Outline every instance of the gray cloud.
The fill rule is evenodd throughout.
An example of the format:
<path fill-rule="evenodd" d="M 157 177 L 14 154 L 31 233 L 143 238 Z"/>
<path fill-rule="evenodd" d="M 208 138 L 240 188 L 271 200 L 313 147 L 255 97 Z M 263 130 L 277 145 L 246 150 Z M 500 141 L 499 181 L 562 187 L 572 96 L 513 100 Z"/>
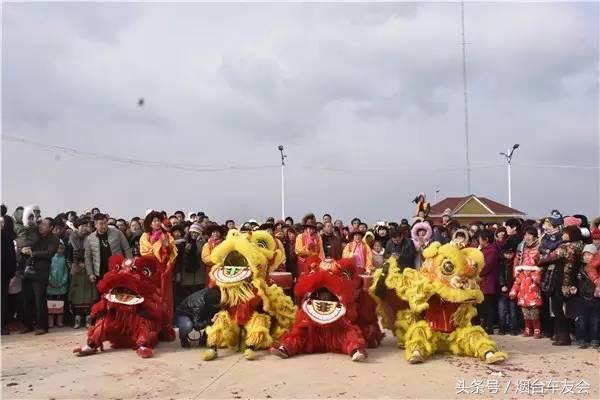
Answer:
<path fill-rule="evenodd" d="M 209 165 L 278 165 L 277 144 L 285 143 L 289 156 L 287 191 L 289 213 L 297 216 L 308 210 L 333 213 L 346 219 L 357 214 L 371 220 L 379 218 L 399 219 L 412 213 L 410 202 L 415 192 L 441 190 L 441 195 L 462 195 L 465 191 L 460 9 L 457 4 L 135 4 L 8 4 L 3 7 L 3 133 L 39 141 L 132 158 Z M 592 214 L 598 213 L 599 171 L 519 167 L 526 164 L 598 165 L 598 4 L 534 3 L 466 3 L 465 8 L 469 83 L 473 192 L 503 201 L 506 196 L 505 168 L 498 152 L 516 142 L 522 145 L 514 159 L 514 205 L 537 217 L 555 207 Z M 120 215 L 140 214 L 148 207 L 203 209 L 218 219 L 260 217 L 279 213 L 279 170 L 274 169 L 204 173 L 136 167 L 64 155 L 57 161 L 53 154 L 3 141 L 3 200 L 11 207 L 37 201 L 52 213 L 65 208 L 85 208 L 97 204 Z M 140 96 L 147 100 L 142 109 L 135 103 Z"/>

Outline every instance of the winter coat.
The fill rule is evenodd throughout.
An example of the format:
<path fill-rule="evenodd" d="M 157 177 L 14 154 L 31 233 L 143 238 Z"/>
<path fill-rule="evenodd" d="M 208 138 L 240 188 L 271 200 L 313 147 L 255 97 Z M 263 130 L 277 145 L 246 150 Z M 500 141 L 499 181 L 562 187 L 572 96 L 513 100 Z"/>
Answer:
<path fill-rule="evenodd" d="M 379 268 L 383 265 L 385 261 L 384 256 L 384 252 L 386 252 L 382 249 L 379 253 L 372 249 L 372 257 L 373 267 L 375 268 Z"/>
<path fill-rule="evenodd" d="M 26 278 L 37 281 L 48 281 L 51 267 L 52 259 L 58 249 L 59 243 L 59 239 L 51 233 L 44 237 L 40 236 L 38 240 L 32 246 L 32 257 L 34 273 Z M 24 265 L 20 265 L 19 268 L 25 267 Z M 23 273 L 23 269 L 19 272 Z"/>
<path fill-rule="evenodd" d="M 504 245 L 504 242 L 494 242 L 481 249 L 484 256 L 485 264 L 480 274 L 481 279 L 480 286 L 481 289 L 484 294 L 489 295 L 497 294 L 498 290 L 497 283 L 501 251 Z"/>
<path fill-rule="evenodd" d="M 332 258 L 338 260 L 342 257 L 342 243 L 340 238 L 334 234 L 329 235 L 323 234 L 321 235 L 323 246 L 325 258 L 326 257 Z"/>
<path fill-rule="evenodd" d="M 15 230 L 17 247 L 17 251 L 19 251 L 24 247 L 32 247 L 34 243 L 36 243 L 39 236 L 38 233 L 38 228 L 36 223 L 29 225 L 27 223 L 30 216 L 34 215 L 33 208 L 30 206 L 25 207 L 20 224 L 15 224 Z"/>
<path fill-rule="evenodd" d="M 414 267 L 418 269 L 421 267 L 423 260 L 422 253 L 425 248 L 428 247 L 431 242 L 432 236 L 432 229 L 429 223 L 423 222 L 418 222 L 413 225 L 411 232 L 411 236 L 416 252 L 414 263 Z M 423 239 L 425 243 L 421 244 L 418 234 L 418 231 L 423 229 L 427 232 Z"/>
<path fill-rule="evenodd" d="M 597 288 L 600 288 L 600 252 L 598 252 L 586 266 L 586 271 L 587 275 Z"/>
<path fill-rule="evenodd" d="M 509 296 L 509 292 L 512 287 L 514 282 L 513 265 L 513 260 L 509 260 L 502 258 L 499 263 L 498 286 L 500 292 L 505 296 Z M 501 289 L 502 287 L 506 287 L 507 291 L 502 293 Z"/>
<path fill-rule="evenodd" d="M 94 283 L 90 282 L 85 266 L 81 267 L 80 265 L 85 263 L 85 252 L 84 243 L 86 237 L 81 235 L 77 231 L 73 231 L 70 236 L 66 254 L 67 263 L 70 269 L 71 278 L 68 296 L 70 303 L 75 307 L 88 307 L 95 303 L 98 297 L 98 294 Z"/>
<path fill-rule="evenodd" d="M 571 295 L 567 293 L 568 288 L 576 286 L 576 276 L 580 266 L 582 257 L 583 245 L 583 241 L 575 241 L 573 242 L 563 242 L 553 251 L 545 257 L 541 256 L 541 262 L 555 265 L 552 276 L 552 293 L 556 290 L 560 290 L 567 298 Z"/>
<path fill-rule="evenodd" d="M 51 265 L 48 283 L 47 294 L 50 295 L 63 295 L 67 294 L 69 275 L 66 260 L 64 254 L 55 254 L 51 261 Z"/>
<path fill-rule="evenodd" d="M 16 254 L 14 241 L 16 237 L 14 231 L 13 221 L 11 217 L 5 214 L 0 238 L 1 240 L 1 275 L 3 281 L 8 281 L 15 275 L 16 269 Z"/>
<path fill-rule="evenodd" d="M 203 242 L 200 238 L 197 242 L 188 237 L 184 242 L 180 242 L 177 247 L 178 251 L 175 270 L 181 277 L 180 284 L 183 286 L 197 286 L 206 284 L 206 274 L 205 267 L 201 259 L 200 250 L 203 246 Z"/>
<path fill-rule="evenodd" d="M 138 231 L 132 232 L 129 238 L 128 239 L 129 244 L 132 251 L 132 255 L 135 257 L 141 256 L 140 249 L 140 239 L 143 233 L 144 232 L 140 230 Z"/>
<path fill-rule="evenodd" d="M 539 243 L 536 241 L 528 246 L 523 240 L 517 247 L 517 252 L 514 261 L 514 271 L 515 279 L 510 294 L 511 299 L 517 299 L 517 304 L 521 307 L 541 307 L 543 302 L 541 295 L 542 269 L 539 265 L 540 256 L 538 249 Z"/>
<path fill-rule="evenodd" d="M 213 317 L 220 309 L 219 301 L 215 304 L 210 304 L 209 301 L 208 296 L 210 292 L 219 293 L 219 288 L 206 288 L 193 293 L 182 301 L 176 308 L 176 314 L 189 317 L 193 323 L 194 329 L 201 330 L 210 325 Z"/>
<path fill-rule="evenodd" d="M 100 247 L 100 241 L 96 231 L 87 236 L 84 241 L 86 271 L 89 277 L 90 275 L 100 276 L 100 264 L 101 260 Z M 131 258 L 133 257 L 131 249 L 127 240 L 123 233 L 116 228 L 109 226 L 108 229 L 108 240 L 112 255 L 121 254 L 126 258 Z"/>
<path fill-rule="evenodd" d="M 414 268 L 414 263 L 416 254 L 416 250 L 412 241 L 412 240 L 403 237 L 399 244 L 395 244 L 392 239 L 389 240 L 385 248 L 384 257 L 386 259 L 392 256 L 392 254 L 397 254 L 397 261 L 398 265 L 402 268 L 408 267 L 410 268 Z"/>

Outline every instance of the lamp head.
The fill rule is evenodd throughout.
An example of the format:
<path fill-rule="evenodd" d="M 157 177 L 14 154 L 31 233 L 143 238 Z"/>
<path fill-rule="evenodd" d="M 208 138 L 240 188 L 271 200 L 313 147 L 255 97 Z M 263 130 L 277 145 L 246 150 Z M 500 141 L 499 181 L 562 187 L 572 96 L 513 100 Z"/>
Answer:
<path fill-rule="evenodd" d="M 284 146 L 283 145 L 279 145 L 278 148 L 279 151 L 283 151 L 284 150 Z"/>
<path fill-rule="evenodd" d="M 520 145 L 518 144 L 514 144 L 513 146 L 513 150 L 514 150 L 518 149 Z"/>

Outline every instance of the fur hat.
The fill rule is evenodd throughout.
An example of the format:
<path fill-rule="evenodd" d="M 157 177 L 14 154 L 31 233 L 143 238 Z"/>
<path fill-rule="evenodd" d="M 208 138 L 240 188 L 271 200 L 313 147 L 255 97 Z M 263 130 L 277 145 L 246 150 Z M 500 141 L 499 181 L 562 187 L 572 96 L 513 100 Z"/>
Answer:
<path fill-rule="evenodd" d="M 594 244 L 588 244 L 584 246 L 583 249 L 582 253 L 586 253 L 586 252 L 591 254 L 594 255 L 598 252 L 598 250 Z"/>
<path fill-rule="evenodd" d="M 200 234 L 202 234 L 202 226 L 197 222 L 195 222 L 190 226 L 189 231 L 190 232 L 194 232 Z"/>

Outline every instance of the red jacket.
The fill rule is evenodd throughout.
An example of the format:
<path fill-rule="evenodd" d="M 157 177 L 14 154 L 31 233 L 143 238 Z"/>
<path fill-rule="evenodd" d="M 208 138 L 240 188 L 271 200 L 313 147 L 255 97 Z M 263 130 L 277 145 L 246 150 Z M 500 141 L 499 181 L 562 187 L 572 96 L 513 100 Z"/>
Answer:
<path fill-rule="evenodd" d="M 592 282 L 595 284 L 596 288 L 600 288 L 600 252 L 598 252 L 586 266 L 586 272 Z"/>

